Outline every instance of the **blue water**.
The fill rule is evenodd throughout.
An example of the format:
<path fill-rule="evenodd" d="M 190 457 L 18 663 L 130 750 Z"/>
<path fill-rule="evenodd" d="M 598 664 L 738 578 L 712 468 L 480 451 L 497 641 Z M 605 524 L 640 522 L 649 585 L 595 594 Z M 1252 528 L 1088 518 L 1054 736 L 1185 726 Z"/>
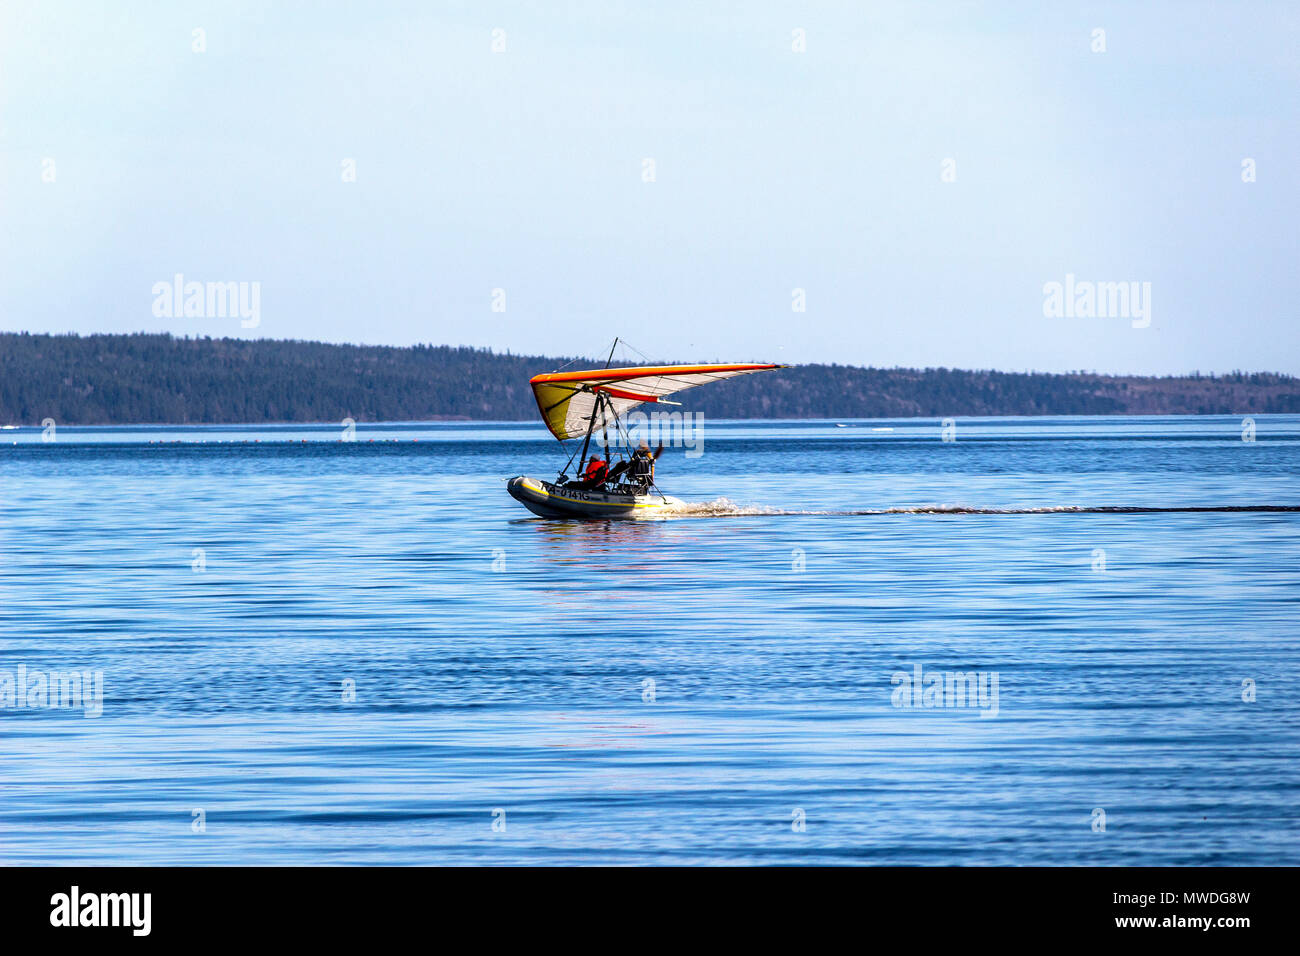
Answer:
<path fill-rule="evenodd" d="M 355 442 L 341 442 L 338 427 L 70 428 L 0 431 L 0 671 L 103 671 L 102 715 L 32 705 L 0 708 L 0 862 L 112 864 L 491 863 L 1300 864 L 1300 513 L 1211 511 L 1124 514 L 1042 509 L 1300 506 L 1300 416 L 1256 416 L 1257 441 L 1243 442 L 1240 418 L 961 419 L 950 443 L 936 421 L 709 423 L 699 458 L 671 448 L 658 464 L 662 490 L 703 506 L 664 521 L 581 523 L 534 519 L 506 495 L 502 479 L 522 472 L 549 479 L 564 461 L 555 442 L 532 424 L 358 426 Z M 893 680 L 916 669 L 997 675 L 997 706 L 906 707 Z"/>

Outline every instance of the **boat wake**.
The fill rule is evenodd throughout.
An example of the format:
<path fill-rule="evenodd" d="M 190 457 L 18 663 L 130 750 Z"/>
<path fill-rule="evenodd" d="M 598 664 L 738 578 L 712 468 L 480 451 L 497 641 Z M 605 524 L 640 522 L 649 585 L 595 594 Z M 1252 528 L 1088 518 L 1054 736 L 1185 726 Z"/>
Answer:
<path fill-rule="evenodd" d="M 806 512 L 785 510 L 777 508 L 757 505 L 741 505 L 723 496 L 709 501 L 697 502 L 681 502 L 658 509 L 650 517 L 654 518 L 719 517 L 767 515 L 822 514 L 830 512 Z"/>
<path fill-rule="evenodd" d="M 1195 513 L 1300 513 L 1300 505 L 1241 505 L 1148 507 L 1132 506 L 1054 506 L 1019 508 L 986 508 L 957 505 L 933 505 L 853 510 L 793 510 L 757 505 L 742 505 L 724 497 L 702 502 L 686 502 L 656 510 L 649 518 L 662 519 L 762 516 L 861 516 L 884 515 L 1020 515 L 1047 514 L 1172 514 Z"/>

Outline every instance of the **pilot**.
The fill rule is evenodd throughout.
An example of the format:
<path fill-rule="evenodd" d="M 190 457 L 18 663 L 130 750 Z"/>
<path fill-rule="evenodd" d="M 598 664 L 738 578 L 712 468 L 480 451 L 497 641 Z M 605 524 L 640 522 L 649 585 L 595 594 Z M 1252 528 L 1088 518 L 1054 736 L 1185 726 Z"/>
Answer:
<path fill-rule="evenodd" d="M 663 452 L 663 445 L 661 441 L 653 453 L 649 450 L 648 442 L 642 441 L 632 456 L 628 470 L 629 479 L 632 483 L 647 487 L 654 483 L 654 463 Z"/>

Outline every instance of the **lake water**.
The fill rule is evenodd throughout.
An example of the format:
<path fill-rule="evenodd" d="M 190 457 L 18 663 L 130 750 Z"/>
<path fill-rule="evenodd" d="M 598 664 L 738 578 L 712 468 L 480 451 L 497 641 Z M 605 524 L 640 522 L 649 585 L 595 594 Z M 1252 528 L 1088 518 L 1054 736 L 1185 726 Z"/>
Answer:
<path fill-rule="evenodd" d="M 554 477 L 565 456 L 539 425 L 359 425 L 352 443 L 333 427 L 70 428 L 0 431 L 0 863 L 121 864 L 487 863 L 1300 864 L 1300 512 L 1227 510 L 1106 513 L 1110 508 L 1300 507 L 1300 415 L 1259 416 L 1250 442 L 1238 417 L 959 419 L 946 442 L 938 421 L 708 423 L 698 457 L 669 448 L 657 467 L 662 490 L 706 506 L 667 520 L 582 523 L 535 519 L 505 494 L 504 477 Z M 102 672 L 103 706 L 49 708 L 32 681 L 74 671 Z"/>

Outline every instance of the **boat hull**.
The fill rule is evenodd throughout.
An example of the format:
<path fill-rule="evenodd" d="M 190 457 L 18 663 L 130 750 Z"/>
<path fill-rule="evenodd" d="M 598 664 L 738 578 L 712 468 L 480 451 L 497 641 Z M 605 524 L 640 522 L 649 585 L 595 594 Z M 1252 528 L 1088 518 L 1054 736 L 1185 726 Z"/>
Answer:
<path fill-rule="evenodd" d="M 656 493 L 636 494 L 623 494 L 591 490 L 580 490 L 525 476 L 510 478 L 507 488 L 509 494 L 536 515 L 551 518 L 589 518 L 598 519 L 647 517 L 681 503 L 678 499 Z"/>

